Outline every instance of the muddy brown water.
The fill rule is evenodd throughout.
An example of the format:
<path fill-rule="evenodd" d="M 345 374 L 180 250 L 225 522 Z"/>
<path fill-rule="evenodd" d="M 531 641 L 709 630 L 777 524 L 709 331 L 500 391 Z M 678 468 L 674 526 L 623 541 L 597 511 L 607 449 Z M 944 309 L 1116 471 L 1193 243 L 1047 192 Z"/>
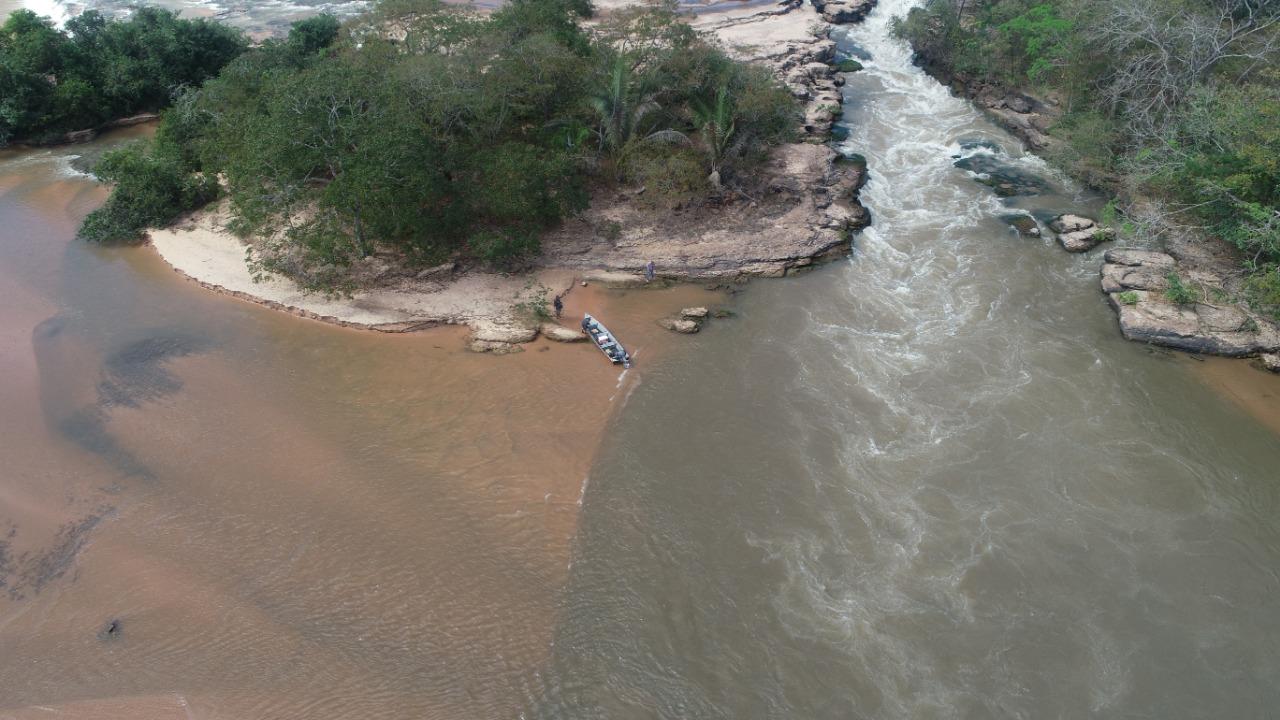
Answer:
<path fill-rule="evenodd" d="M 697 288 L 625 293 L 576 288 L 565 312 L 598 311 L 629 344 L 638 366 L 623 375 L 590 347 L 537 342 L 520 358 L 479 357 L 463 352 L 463 333 L 450 330 L 395 336 L 330 327 L 210 293 L 181 278 L 147 248 L 101 248 L 73 240 L 77 219 L 103 199 L 103 189 L 73 169 L 67 157 L 123 140 L 118 134 L 91 148 L 12 152 L 0 156 L 0 289 L 6 301 L 2 319 L 0 453 L 7 460 L 0 492 L 0 712 L 25 718 L 51 706 L 67 713 L 213 717 L 498 717 L 520 708 L 544 664 L 593 451 L 612 414 L 674 337 L 652 324 L 654 316 L 720 297 Z"/>
<path fill-rule="evenodd" d="M 910 3 L 884 0 L 865 25 L 840 36 L 844 50 L 869 57 L 847 85 L 848 149 L 868 155 L 873 173 L 863 196 L 876 217 L 852 260 L 794 279 L 758 283 L 731 301 L 689 287 L 666 292 L 573 291 L 567 311 L 598 310 L 637 352 L 637 367 L 623 377 L 590 348 L 537 343 L 518 358 L 468 356 L 453 330 L 395 337 L 332 327 L 209 293 L 178 277 L 147 249 L 93 247 L 73 240 L 76 223 L 104 194 L 69 162 L 146 130 L 112 135 L 88 147 L 0 153 L 0 718 L 714 718 L 1267 717 L 1279 704 L 1280 435 L 1276 434 L 1277 379 L 1237 362 L 1199 361 L 1122 341 L 1097 286 L 1097 256 L 1067 256 L 1050 242 L 1012 235 L 1000 216 L 1099 206 L 913 67 L 885 26 Z M 689 338 L 665 335 L 651 319 L 692 302 L 729 302 L 739 314 Z M 954 163 L 963 160 L 1025 184 L 1027 194 L 1002 200 Z"/>

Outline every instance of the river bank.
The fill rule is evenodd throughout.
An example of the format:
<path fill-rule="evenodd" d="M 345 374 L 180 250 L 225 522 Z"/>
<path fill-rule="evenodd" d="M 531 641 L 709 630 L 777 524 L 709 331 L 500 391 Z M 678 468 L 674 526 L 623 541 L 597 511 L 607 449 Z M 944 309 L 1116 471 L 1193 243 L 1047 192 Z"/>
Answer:
<path fill-rule="evenodd" d="M 497 273 L 457 260 L 438 267 L 406 269 L 401 258 L 375 253 L 351 273 L 352 292 L 326 295 L 306 292 L 289 278 L 264 276 L 245 265 L 260 256 L 255 240 L 247 244 L 224 229 L 227 211 L 221 205 L 205 209 L 170 228 L 151 232 L 151 245 L 176 270 L 205 287 L 296 314 L 348 326 L 402 332 L 443 324 L 467 324 L 479 340 L 521 335 L 514 328 L 536 329 L 539 320 L 527 311 L 535 295 L 544 303 L 585 280 L 617 285 L 643 285 L 642 273 L 650 264 L 661 281 L 725 283 L 753 277 L 781 277 L 851 253 L 854 234 L 871 221 L 856 196 L 867 176 L 864 162 L 846 159 L 826 145 L 840 102 L 838 87 L 844 78 L 832 68 L 836 48 L 817 9 L 793 0 L 765 9 L 748 6 L 714 10 L 690 16 L 693 27 L 716 37 L 739 59 L 769 66 L 804 105 L 803 141 L 778 147 L 763 166 L 742 184 L 711 199 L 670 207 L 648 201 L 642 187 L 597 191 L 589 209 L 546 236 L 528 274 Z"/>
<path fill-rule="evenodd" d="M 1245 299 L 1245 259 L 1242 253 L 1225 240 L 1198 228 L 1171 221 L 1169 212 L 1117 185 L 1117 180 L 1081 165 L 1075 179 L 1102 193 L 1119 197 L 1148 235 L 1126 238 L 1121 247 L 1109 242 L 1116 236 L 1116 228 L 1103 229 L 1105 233 L 1084 243 L 1072 243 L 1070 233 L 1051 227 L 1068 252 L 1087 252 L 1107 243 L 1097 254 L 1103 257 L 1099 270 L 1102 292 L 1115 312 L 1120 332 L 1128 339 L 1188 352 L 1236 358 L 1257 358 L 1258 365 L 1280 373 L 1280 321 L 1251 307 Z M 1062 98 L 1053 92 L 1042 96 L 1025 88 L 1013 87 L 960 72 L 922 45 L 915 44 L 913 62 L 959 97 L 966 98 L 990 119 L 1023 142 L 1028 149 L 1050 160 L 1064 155 L 1064 141 L 1051 132 L 1066 112 Z M 1186 297 L 1175 297 L 1184 286 Z"/>

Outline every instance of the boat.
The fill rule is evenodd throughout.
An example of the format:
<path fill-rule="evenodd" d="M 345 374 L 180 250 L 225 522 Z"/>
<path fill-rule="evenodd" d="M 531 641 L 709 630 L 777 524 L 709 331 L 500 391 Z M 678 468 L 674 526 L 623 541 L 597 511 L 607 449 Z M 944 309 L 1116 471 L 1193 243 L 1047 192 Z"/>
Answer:
<path fill-rule="evenodd" d="M 625 349 L 612 333 L 601 323 L 595 318 L 589 314 L 584 314 L 581 326 L 584 331 L 613 364 L 621 364 L 625 368 L 631 368 L 631 358 Z"/>

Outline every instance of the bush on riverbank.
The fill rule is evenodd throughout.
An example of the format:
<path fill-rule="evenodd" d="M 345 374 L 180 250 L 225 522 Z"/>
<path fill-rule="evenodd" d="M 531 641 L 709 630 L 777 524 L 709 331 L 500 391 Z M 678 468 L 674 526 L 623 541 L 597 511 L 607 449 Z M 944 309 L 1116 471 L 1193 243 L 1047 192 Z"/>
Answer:
<path fill-rule="evenodd" d="M 931 0 L 896 23 L 895 32 L 909 40 L 921 58 L 969 82 L 1060 96 L 1065 114 L 1049 132 L 1066 143 L 1057 160 L 1078 176 L 1130 199 L 1155 200 L 1157 225 L 1205 230 L 1239 247 L 1250 271 L 1274 273 L 1280 250 L 1280 4 L 1248 0 L 1167 1 L 1163 0 Z"/>
<path fill-rule="evenodd" d="M 214 75 L 248 46 L 240 32 L 212 21 L 179 19 L 175 12 L 151 7 L 139 7 L 128 20 L 109 20 L 92 9 L 67 21 L 65 30 L 58 30 L 51 21 L 28 10 L 14 11 L 0 29 L 0 147 L 13 140 L 52 140 L 69 131 L 96 127 L 110 120 L 147 111 L 156 111 L 168 104 L 176 88 L 199 84 Z"/>
<path fill-rule="evenodd" d="M 487 16 L 431 0 L 385 0 L 345 25 L 338 39 L 321 52 L 296 50 L 325 27 L 296 29 L 287 42 L 269 42 L 240 56 L 201 88 L 189 88 L 163 119 L 156 142 L 171 145 L 185 172 L 222 177 L 239 231 L 277 239 L 270 251 L 290 259 L 270 267 L 342 266 L 384 248 L 426 265 L 460 251 L 491 265 L 514 266 L 538 250 L 540 234 L 586 206 L 591 189 L 601 184 L 645 182 L 657 194 L 706 195 L 762 159 L 769 146 L 784 141 L 798 124 L 797 103 L 765 70 L 737 63 L 679 19 L 673 4 L 621 11 L 592 29 L 579 22 L 588 8 L 576 0 L 515 0 Z"/>

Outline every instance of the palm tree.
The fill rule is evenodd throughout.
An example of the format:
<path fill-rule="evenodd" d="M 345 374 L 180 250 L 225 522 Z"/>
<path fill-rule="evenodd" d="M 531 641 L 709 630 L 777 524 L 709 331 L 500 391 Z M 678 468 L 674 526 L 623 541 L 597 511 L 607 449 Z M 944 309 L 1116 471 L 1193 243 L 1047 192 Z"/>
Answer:
<path fill-rule="evenodd" d="M 722 85 L 716 94 L 715 100 L 711 103 L 696 99 L 691 102 L 695 124 L 699 129 L 707 152 L 711 170 L 707 180 L 716 190 L 721 187 L 720 172 L 736 128 L 735 120 L 736 110 L 727 87 Z"/>
<path fill-rule="evenodd" d="M 588 101 L 597 116 L 598 126 L 596 130 L 601 150 L 609 155 L 620 170 L 628 154 L 641 142 L 663 142 L 687 144 L 690 140 L 683 133 L 670 129 L 649 130 L 650 122 L 661 108 L 653 99 L 653 95 L 642 78 L 637 78 L 630 57 L 619 52 L 615 57 L 604 84 L 588 97 Z"/>

